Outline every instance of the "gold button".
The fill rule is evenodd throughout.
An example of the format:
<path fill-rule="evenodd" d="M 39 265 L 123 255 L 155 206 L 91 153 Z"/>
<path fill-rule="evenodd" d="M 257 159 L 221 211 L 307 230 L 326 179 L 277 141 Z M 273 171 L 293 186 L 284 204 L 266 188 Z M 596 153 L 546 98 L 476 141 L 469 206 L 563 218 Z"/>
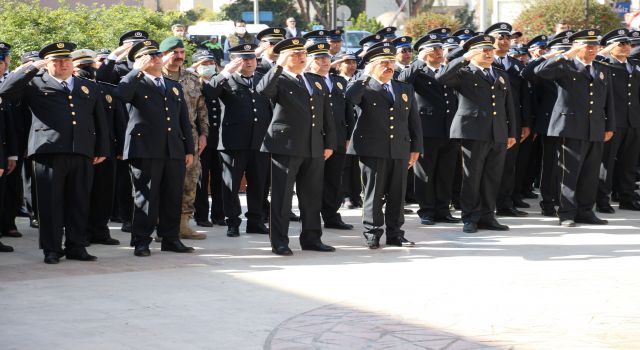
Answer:
<path fill-rule="evenodd" d="M 70 99 L 71 101 L 72 97 L 71 94 L 70 96 L 69 94 L 68 99 Z"/>
<path fill-rule="evenodd" d="M 253 100 L 251 101 L 255 103 L 256 102 L 255 99 L 251 99 Z"/>
<path fill-rule="evenodd" d="M 389 110 L 392 111 L 394 110 L 392 106 Z"/>
<path fill-rule="evenodd" d="M 164 109 L 168 111 L 169 110 L 168 107 L 164 107 L 166 108 Z"/>
<path fill-rule="evenodd" d="M 447 108 L 446 113 L 449 113 L 451 111 L 448 109 Z"/>
<path fill-rule="evenodd" d="M 631 87 L 632 85 L 633 84 L 628 84 L 628 87 Z"/>
<path fill-rule="evenodd" d="M 393 120 L 394 120 L 394 117 L 392 116 L 388 119 Z"/>
<path fill-rule="evenodd" d="M 447 95 L 447 93 L 444 93 L 445 98 Z"/>
<path fill-rule="evenodd" d="M 313 100 L 313 98 L 310 98 L 311 103 Z"/>
<path fill-rule="evenodd" d="M 257 122 L 259 120 L 256 118 L 254 118 L 254 122 Z"/>
<path fill-rule="evenodd" d="M 312 115 L 312 119 L 315 119 L 315 115 Z"/>
<path fill-rule="evenodd" d="M 631 96 L 631 92 L 629 92 L 628 95 Z"/>
<path fill-rule="evenodd" d="M 312 123 L 312 127 L 315 127 L 315 123 Z"/>
<path fill-rule="evenodd" d="M 392 135 L 391 133 L 390 138 L 393 139 L 394 137 L 393 133 Z"/>
<path fill-rule="evenodd" d="M 589 110 L 589 113 L 592 114 L 592 110 Z"/>
<path fill-rule="evenodd" d="M 171 128 L 166 129 L 170 132 L 171 130 Z"/>
<path fill-rule="evenodd" d="M 72 124 L 75 125 L 78 123 L 76 121 L 72 121 Z"/>
<path fill-rule="evenodd" d="M 257 112 L 257 109 L 254 108 L 254 112 Z"/>
<path fill-rule="evenodd" d="M 137 136 L 141 136 L 141 133 L 137 133 Z"/>
<path fill-rule="evenodd" d="M 495 99 L 497 97 L 494 95 L 492 95 L 492 98 Z"/>
<path fill-rule="evenodd" d="M 492 103 L 492 107 L 493 106 L 497 105 L 494 103 L 496 102 Z"/>
<path fill-rule="evenodd" d="M 170 117 L 167 117 L 166 120 L 169 121 L 170 121 Z"/>
<path fill-rule="evenodd" d="M 391 124 L 390 129 L 394 129 L 394 126 L 392 125 Z"/>
<path fill-rule="evenodd" d="M 493 86 L 490 88 L 493 90 L 496 88 Z"/>
<path fill-rule="evenodd" d="M 166 101 L 167 99 L 165 96 L 164 100 Z M 145 97 L 146 99 L 146 96 Z"/>
<path fill-rule="evenodd" d="M 70 107 L 74 107 L 74 103 L 73 105 L 71 102 Z"/>
<path fill-rule="evenodd" d="M 144 98 L 147 99 L 148 99 L 148 96 L 145 95 Z M 166 100 L 166 99 L 165 98 L 165 100 Z"/>
<path fill-rule="evenodd" d="M 75 112 L 71 112 L 71 115 L 75 116 L 77 114 Z"/>
<path fill-rule="evenodd" d="M 590 92 L 590 95 L 593 95 L 593 92 Z"/>
<path fill-rule="evenodd" d="M 493 115 L 497 115 L 497 112 L 495 111 L 494 110 Z"/>
<path fill-rule="evenodd" d="M 593 104 L 594 102 L 595 101 L 590 101 L 590 104 Z"/>
<path fill-rule="evenodd" d="M 593 85 L 593 83 L 590 83 L 589 86 L 592 87 Z"/>

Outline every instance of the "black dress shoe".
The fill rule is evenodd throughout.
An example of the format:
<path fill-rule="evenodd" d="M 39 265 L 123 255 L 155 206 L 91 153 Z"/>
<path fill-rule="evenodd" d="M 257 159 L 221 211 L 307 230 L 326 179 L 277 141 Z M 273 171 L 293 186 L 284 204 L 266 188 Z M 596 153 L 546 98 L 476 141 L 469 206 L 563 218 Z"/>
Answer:
<path fill-rule="evenodd" d="M 121 227 L 121 231 L 130 233 L 132 230 L 132 223 L 130 222 L 123 222 Z"/>
<path fill-rule="evenodd" d="M 151 253 L 149 248 L 148 244 L 138 244 L 140 245 L 136 245 L 134 249 L 134 255 L 140 257 L 145 257 L 150 256 Z"/>
<path fill-rule="evenodd" d="M 538 198 L 538 195 L 534 193 L 534 192 L 530 190 L 527 190 L 522 193 L 522 195 L 523 197 L 529 199 L 534 199 Z"/>
<path fill-rule="evenodd" d="M 335 229 L 346 230 L 350 230 L 354 228 L 354 226 L 346 223 L 341 220 L 337 220 L 335 221 L 327 222 L 323 223 L 325 228 Z"/>
<path fill-rule="evenodd" d="M 424 216 L 425 217 L 421 217 L 420 220 L 421 225 L 435 225 L 436 222 L 435 221 L 432 217 Z"/>
<path fill-rule="evenodd" d="M 402 247 L 410 247 L 415 246 L 415 243 L 406 239 L 405 237 L 393 237 L 391 238 L 387 238 L 386 242 L 386 246 L 387 245 Z"/>
<path fill-rule="evenodd" d="M 615 209 L 609 204 L 605 204 L 603 205 L 597 205 L 596 207 L 596 211 L 602 213 L 612 214 L 615 213 Z"/>
<path fill-rule="evenodd" d="M 47 252 L 46 254 L 45 252 L 44 263 L 49 264 L 58 264 L 60 260 L 64 255 L 65 254 L 54 252 Z"/>
<path fill-rule="evenodd" d="M 411 214 L 415 212 L 411 209 L 405 208 L 403 210 L 404 214 Z"/>
<path fill-rule="evenodd" d="M 277 255 L 285 256 L 289 256 L 293 255 L 293 253 L 289 247 L 285 246 L 279 246 L 275 247 L 272 247 L 272 252 Z"/>
<path fill-rule="evenodd" d="M 466 233 L 476 233 L 478 230 L 477 224 L 473 222 L 465 222 L 463 226 L 463 232 Z"/>
<path fill-rule="evenodd" d="M 235 226 L 229 226 L 226 234 L 229 237 L 239 237 L 240 233 L 239 231 L 239 227 Z"/>
<path fill-rule="evenodd" d="M 462 219 L 454 217 L 450 214 L 443 216 L 435 216 L 434 219 L 435 222 L 454 223 L 458 223 L 462 221 L 460 220 Z"/>
<path fill-rule="evenodd" d="M 39 228 L 39 222 L 38 220 L 34 218 L 35 219 L 30 219 L 30 227 L 35 228 Z"/>
<path fill-rule="evenodd" d="M 513 203 L 516 208 L 530 208 L 530 205 L 521 199 L 516 197 L 517 198 L 512 198 Z"/>
<path fill-rule="evenodd" d="M 213 227 L 214 225 L 211 221 L 205 220 L 207 221 L 196 221 L 197 226 L 204 227 Z"/>
<path fill-rule="evenodd" d="M 499 223 L 495 220 L 491 220 L 489 221 L 482 221 L 478 222 L 477 226 L 479 229 L 483 229 L 495 231 L 508 231 L 509 229 L 508 225 L 503 225 Z"/>
<path fill-rule="evenodd" d="M 92 240 L 91 243 L 93 244 L 112 245 L 119 245 L 120 243 L 120 241 L 111 237 L 110 237 L 103 240 Z"/>
<path fill-rule="evenodd" d="M 22 237 L 22 233 L 20 232 L 16 229 L 12 229 L 2 232 L 2 236 L 6 237 L 10 237 L 17 238 Z"/>
<path fill-rule="evenodd" d="M 247 223 L 246 229 L 246 233 L 257 234 L 263 234 L 268 235 L 269 233 L 269 229 L 262 223 L 257 223 L 253 224 Z"/>
<path fill-rule="evenodd" d="M 505 209 L 500 209 L 496 211 L 496 215 L 498 216 L 517 217 L 523 217 L 528 216 L 528 213 L 517 209 L 515 208 L 503 208 Z"/>
<path fill-rule="evenodd" d="M 0 242 L 0 252 L 12 252 L 14 251 L 13 247 L 2 244 L 2 242 Z"/>
<path fill-rule="evenodd" d="M 299 216 L 292 212 L 290 212 L 289 215 L 289 221 L 299 222 L 301 220 Z"/>
<path fill-rule="evenodd" d="M 319 241 L 318 242 L 307 244 L 302 244 L 301 242 L 301 249 L 303 250 L 307 250 L 323 252 L 331 252 L 335 251 L 335 248 L 331 246 L 325 244 Z"/>
<path fill-rule="evenodd" d="M 633 201 L 629 202 L 622 202 L 619 204 L 619 208 L 623 210 L 629 210 L 636 211 L 640 211 L 640 202 L 636 201 Z"/>
<path fill-rule="evenodd" d="M 192 253 L 194 250 L 194 248 L 186 246 L 179 240 L 167 241 L 169 240 L 163 240 L 162 244 L 161 245 L 161 251 L 169 251 L 179 253 Z"/>
<path fill-rule="evenodd" d="M 226 220 L 223 218 L 221 219 L 212 219 L 211 222 L 216 225 L 221 226 L 227 226 Z"/>
<path fill-rule="evenodd" d="M 65 255 L 67 260 L 90 261 L 96 261 L 97 257 L 92 255 L 88 253 L 84 247 L 79 247 L 81 248 L 65 249 Z"/>
<path fill-rule="evenodd" d="M 593 217 L 576 217 L 575 222 L 578 223 L 588 224 L 597 225 L 604 225 L 608 224 L 608 220 L 601 219 L 595 216 L 591 216 Z"/>
<path fill-rule="evenodd" d="M 380 237 L 382 236 L 383 232 L 382 230 L 376 229 L 374 230 L 368 231 L 363 233 L 363 235 L 366 239 L 366 243 L 369 249 L 376 249 L 380 247 Z"/>

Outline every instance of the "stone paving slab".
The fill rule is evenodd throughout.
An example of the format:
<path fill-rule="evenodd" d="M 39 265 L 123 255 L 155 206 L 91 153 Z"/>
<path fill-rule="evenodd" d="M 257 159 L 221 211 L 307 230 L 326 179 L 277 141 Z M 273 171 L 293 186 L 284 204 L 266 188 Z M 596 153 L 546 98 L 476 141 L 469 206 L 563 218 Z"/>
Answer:
<path fill-rule="evenodd" d="M 243 234 L 238 239 L 227 238 L 223 227 L 204 230 L 210 237 L 205 241 L 188 241 L 197 248 L 196 254 L 182 255 L 159 251 L 159 244 L 153 243 L 151 258 L 134 258 L 127 236 L 112 224 L 112 235 L 123 242 L 119 247 L 93 246 L 88 249 L 100 259 L 96 262 L 63 261 L 58 266 L 43 265 L 41 252 L 37 250 L 37 234 L 22 217 L 18 221 L 25 238 L 1 238 L 4 243 L 16 247 L 15 253 L 0 254 L 0 349 L 203 349 L 636 349 L 640 349 L 640 275 L 640 214 L 627 211 L 601 216 L 610 220 L 610 225 L 561 228 L 554 219 L 541 217 L 531 208 L 529 218 L 500 219 L 513 228 L 507 232 L 482 231 L 472 235 L 461 233 L 461 225 L 421 226 L 416 215 L 407 215 L 406 236 L 418 244 L 413 248 L 384 248 L 376 251 L 366 250 L 360 229 L 349 231 L 326 230 L 322 239 L 338 248 L 336 253 L 301 252 L 297 241 L 298 223 L 291 223 L 290 236 L 294 257 L 277 257 L 270 252 L 267 236 Z M 359 210 L 343 210 L 345 221 L 359 226 Z"/>

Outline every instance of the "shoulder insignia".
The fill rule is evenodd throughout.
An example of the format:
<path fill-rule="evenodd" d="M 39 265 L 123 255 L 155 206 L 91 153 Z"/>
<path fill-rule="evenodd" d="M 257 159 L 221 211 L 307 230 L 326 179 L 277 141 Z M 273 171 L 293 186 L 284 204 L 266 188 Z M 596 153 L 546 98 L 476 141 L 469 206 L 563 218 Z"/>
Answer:
<path fill-rule="evenodd" d="M 172 90 L 176 96 L 179 96 L 179 90 L 175 87 L 173 87 Z"/>
<path fill-rule="evenodd" d="M 343 86 L 341 82 L 337 82 L 336 84 L 338 87 L 338 88 L 342 90 L 343 88 Z"/>
<path fill-rule="evenodd" d="M 319 89 L 322 90 L 322 86 L 319 82 L 315 82 L 315 86 Z"/>
<path fill-rule="evenodd" d="M 105 96 L 106 101 L 110 104 L 112 103 L 113 99 L 111 95 L 108 94 L 106 95 Z"/>
<path fill-rule="evenodd" d="M 403 98 L 404 102 L 408 102 L 408 95 L 405 93 L 402 94 L 402 100 Z"/>
<path fill-rule="evenodd" d="M 89 94 L 89 89 L 85 86 L 83 85 L 81 88 L 81 89 L 85 94 Z"/>

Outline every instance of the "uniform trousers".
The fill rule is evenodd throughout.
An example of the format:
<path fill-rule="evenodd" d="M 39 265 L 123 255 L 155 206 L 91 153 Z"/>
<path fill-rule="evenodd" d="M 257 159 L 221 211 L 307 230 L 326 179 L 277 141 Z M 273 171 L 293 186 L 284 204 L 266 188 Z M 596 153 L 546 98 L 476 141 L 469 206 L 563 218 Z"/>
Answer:
<path fill-rule="evenodd" d="M 530 175 L 531 169 L 531 164 L 535 163 L 533 134 L 530 134 L 527 138 L 519 143 L 519 146 L 517 158 L 515 166 L 515 177 L 514 188 L 512 198 L 522 199 L 523 198 L 522 194 L 530 189 L 533 183 Z"/>
<path fill-rule="evenodd" d="M 521 142 L 517 141 L 514 145 L 506 151 L 506 153 L 501 180 L 496 201 L 496 208 L 499 210 L 510 209 L 515 207 L 512 199 L 516 185 L 516 166 Z"/>
<path fill-rule="evenodd" d="M 459 143 L 445 138 L 423 138 L 424 152 L 420 156 L 414 166 L 415 180 L 415 196 L 420 208 L 417 213 L 421 218 L 425 217 L 429 218 L 444 217 L 450 215 L 449 207 L 451 200 L 453 188 L 454 174 L 459 153 L 460 147 Z"/>
<path fill-rule="evenodd" d="M 88 243 L 86 231 L 89 211 L 91 189 L 94 171 L 92 160 L 84 155 L 70 154 L 38 154 L 33 157 L 35 186 L 38 200 L 39 239 L 40 247 L 45 254 L 51 252 L 62 253 L 62 237 L 65 236 L 65 247 L 69 249 L 80 247 L 86 247 Z"/>
<path fill-rule="evenodd" d="M 242 212 L 239 196 L 239 191 L 243 175 L 247 182 L 246 196 L 248 209 L 246 215 L 249 224 L 262 224 L 262 208 L 264 196 L 264 190 L 269 162 L 269 154 L 255 150 L 226 150 L 220 152 L 222 163 L 223 172 L 222 176 L 223 180 L 223 204 L 224 212 L 228 226 L 238 227 L 241 222 L 240 216 Z"/>
<path fill-rule="evenodd" d="M 313 244 L 319 242 L 322 233 L 321 228 L 320 212 L 322 205 L 322 191 L 324 160 L 320 157 L 315 158 L 284 155 L 278 154 L 271 154 L 271 198 L 269 228 L 272 247 L 288 245 L 289 216 L 294 187 L 295 184 L 299 207 L 302 230 L 300 237 L 301 244 Z"/>
<path fill-rule="evenodd" d="M 325 223 L 332 223 L 342 221 L 340 213 L 338 212 L 344 198 L 344 191 L 342 181 L 342 171 L 344 167 L 346 156 L 344 153 L 334 153 L 325 161 L 324 170 L 324 177 L 321 214 Z"/>
<path fill-rule="evenodd" d="M 197 222 L 203 221 L 208 221 L 209 216 L 212 221 L 223 220 L 225 216 L 223 206 L 223 196 L 222 165 L 219 154 L 219 151 L 214 148 L 206 147 L 200 156 L 201 172 L 201 176 L 199 181 L 194 204 L 195 209 L 194 213 L 194 217 Z M 209 204 L 209 193 L 211 193 L 211 208 Z"/>
<path fill-rule="evenodd" d="M 134 200 L 134 208 L 132 224 L 132 233 L 131 246 L 151 243 L 151 235 L 156 228 L 158 236 L 168 241 L 177 240 L 179 236 L 182 200 L 185 172 L 185 164 L 183 159 L 158 159 L 136 158 L 130 160 L 130 172 L 133 186 Z"/>
<path fill-rule="evenodd" d="M 502 142 L 484 141 L 461 139 L 462 161 L 463 173 L 460 200 L 463 222 L 477 223 L 482 220 L 491 220 L 494 216 L 495 207 L 507 151 L 506 143 Z"/>
<path fill-rule="evenodd" d="M 111 215 L 114 199 L 114 195 L 116 179 L 116 159 L 109 158 L 98 164 L 94 165 L 94 173 L 90 199 L 90 204 L 89 217 L 87 229 L 88 235 L 89 242 L 101 241 L 110 238 L 110 234 L 108 224 Z"/>
<path fill-rule="evenodd" d="M 628 203 L 636 200 L 635 197 L 636 163 L 640 155 L 640 128 L 618 128 L 611 139 L 604 144 L 602 162 L 600 168 L 597 199 L 597 206 L 609 204 L 611 195 L 613 188 L 613 178 L 615 176 L 619 201 L 622 203 Z"/>
<path fill-rule="evenodd" d="M 342 182 L 344 187 L 344 196 L 350 198 L 352 202 L 359 203 L 361 200 L 362 187 L 360 170 L 358 156 L 354 155 L 346 155 L 344 163 L 343 172 L 343 178 Z"/>
<path fill-rule="evenodd" d="M 404 199 L 406 187 L 408 159 L 396 159 L 360 156 L 360 167 L 362 175 L 362 181 L 364 193 L 363 210 L 363 223 L 367 231 L 379 230 L 383 225 L 386 226 L 387 239 L 396 237 L 403 236 L 401 228 L 404 223 Z M 385 205 L 385 209 L 383 214 L 383 205 Z"/>
<path fill-rule="evenodd" d="M 542 160 L 540 180 L 540 192 L 542 200 L 540 204 L 543 209 L 550 208 L 559 203 L 558 197 L 559 193 L 558 166 L 558 149 L 560 138 L 553 136 L 549 136 L 543 135 L 541 140 L 542 144 Z"/>
<path fill-rule="evenodd" d="M 603 142 L 594 142 L 586 140 L 573 139 L 569 138 L 561 138 L 558 150 L 558 176 L 560 180 L 560 187 L 558 215 L 561 221 L 568 220 L 574 220 L 577 218 L 589 218 L 595 215 L 593 212 L 593 207 L 596 201 L 599 170 L 602 159 Z"/>
<path fill-rule="evenodd" d="M 5 190 L 4 195 L 1 199 L 4 203 L 4 207 L 2 212 L 0 212 L 0 231 L 5 232 L 18 229 L 16 228 L 15 220 L 19 213 L 22 207 L 24 194 L 23 191 L 21 173 L 19 170 L 22 166 L 23 162 L 23 158 L 20 157 L 17 162 L 15 170 L 9 175 L 6 168 L 3 177 L 5 177 Z"/>
<path fill-rule="evenodd" d="M 116 184 L 114 206 L 116 209 L 114 213 L 123 223 L 126 222 L 131 223 L 133 214 L 133 193 L 131 175 L 130 177 L 129 162 L 126 160 L 116 160 Z"/>
<path fill-rule="evenodd" d="M 22 180 L 23 194 L 26 210 L 31 218 L 34 219 L 38 217 L 37 210 L 37 197 L 35 191 L 35 186 L 33 182 L 33 165 L 31 160 L 27 159 L 28 160 L 24 160 L 22 168 Z"/>

